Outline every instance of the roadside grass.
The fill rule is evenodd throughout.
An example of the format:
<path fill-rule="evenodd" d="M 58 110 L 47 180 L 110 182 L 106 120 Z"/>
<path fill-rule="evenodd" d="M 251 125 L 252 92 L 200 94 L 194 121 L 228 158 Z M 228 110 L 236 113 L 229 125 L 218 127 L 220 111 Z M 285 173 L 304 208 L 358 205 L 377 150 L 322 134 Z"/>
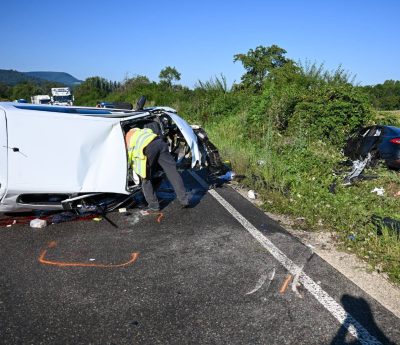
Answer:
<path fill-rule="evenodd" d="M 322 141 L 309 141 L 305 138 L 288 138 L 273 131 L 269 132 L 256 143 L 248 138 L 246 129 L 243 124 L 244 116 L 228 116 L 216 121 L 207 123 L 205 127 L 211 139 L 219 149 L 223 158 L 230 160 L 234 171 L 247 177 L 242 181 L 248 187 L 256 190 L 263 202 L 263 208 L 268 211 L 287 215 L 299 220 L 295 223 L 301 228 L 310 231 L 335 231 L 338 235 L 338 242 L 343 250 L 353 252 L 368 262 L 371 269 L 386 272 L 392 281 L 400 285 L 400 240 L 396 231 L 382 226 L 382 234 L 378 234 L 377 226 L 372 221 L 373 215 L 400 220 L 400 197 L 395 194 L 400 191 L 400 174 L 381 165 L 365 170 L 364 175 L 374 175 L 374 179 L 357 181 L 350 186 L 344 186 L 342 182 L 344 175 L 339 175 L 338 170 L 346 171 L 352 168 L 339 164 L 346 159 L 336 148 Z M 383 197 L 371 192 L 375 188 L 383 188 L 385 192 Z"/>
<path fill-rule="evenodd" d="M 378 124 L 392 125 L 393 126 L 400 127 L 400 110 L 395 110 L 397 111 L 377 111 L 375 117 L 375 122 Z"/>

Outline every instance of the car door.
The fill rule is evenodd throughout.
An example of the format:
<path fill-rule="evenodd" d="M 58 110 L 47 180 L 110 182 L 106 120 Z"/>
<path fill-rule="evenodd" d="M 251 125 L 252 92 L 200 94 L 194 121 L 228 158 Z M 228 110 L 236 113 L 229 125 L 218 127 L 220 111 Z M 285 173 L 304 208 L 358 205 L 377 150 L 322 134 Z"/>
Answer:
<path fill-rule="evenodd" d="M 380 126 L 374 126 L 369 129 L 369 130 L 365 132 L 363 138 L 360 148 L 360 156 L 362 157 L 366 157 L 368 153 L 369 153 L 377 149 L 377 145 L 380 139 L 381 134 L 382 130 Z"/>
<path fill-rule="evenodd" d="M 8 175 L 8 156 L 7 127 L 7 123 L 5 113 L 3 110 L 0 110 L 0 167 L 0 200 L 4 195 L 7 189 Z"/>

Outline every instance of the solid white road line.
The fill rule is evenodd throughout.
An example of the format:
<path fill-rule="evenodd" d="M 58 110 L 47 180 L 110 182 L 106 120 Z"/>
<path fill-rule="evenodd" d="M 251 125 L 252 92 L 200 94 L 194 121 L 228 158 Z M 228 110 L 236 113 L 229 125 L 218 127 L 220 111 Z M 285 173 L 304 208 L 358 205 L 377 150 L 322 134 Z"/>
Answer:
<path fill-rule="evenodd" d="M 303 285 L 317 300 L 323 306 L 337 319 L 342 326 L 346 328 L 351 335 L 358 339 L 361 344 L 366 345 L 382 345 L 376 338 L 369 334 L 367 330 L 338 303 L 331 297 L 315 282 L 303 272 L 300 275 L 299 280 Z M 214 190 L 207 190 L 250 234 L 281 264 L 293 275 L 297 275 L 301 268 L 295 264 L 263 234 L 256 228 L 243 216 L 228 202 Z M 197 174 L 193 171 L 189 171 L 192 177 L 205 188 L 209 188 L 208 184 Z"/>

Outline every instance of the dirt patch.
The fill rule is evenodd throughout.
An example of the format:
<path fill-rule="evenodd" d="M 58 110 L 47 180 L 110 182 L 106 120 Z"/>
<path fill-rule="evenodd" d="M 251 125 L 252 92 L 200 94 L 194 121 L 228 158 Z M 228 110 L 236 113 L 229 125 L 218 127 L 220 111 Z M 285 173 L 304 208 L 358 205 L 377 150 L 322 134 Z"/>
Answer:
<path fill-rule="evenodd" d="M 288 231 L 306 245 L 310 247 L 323 259 L 367 293 L 395 315 L 400 318 L 400 287 L 396 286 L 389 281 L 386 274 L 375 271 L 370 271 L 367 264 L 353 254 L 345 252 L 339 251 L 337 247 L 337 234 L 330 232 L 309 232 L 302 230 L 296 229 L 297 220 L 286 216 L 265 212 L 266 215 L 278 222 Z M 250 199 L 248 196 L 248 189 L 232 182 L 231 186 L 238 192 L 258 207 L 262 205 L 262 201 L 258 199 Z"/>

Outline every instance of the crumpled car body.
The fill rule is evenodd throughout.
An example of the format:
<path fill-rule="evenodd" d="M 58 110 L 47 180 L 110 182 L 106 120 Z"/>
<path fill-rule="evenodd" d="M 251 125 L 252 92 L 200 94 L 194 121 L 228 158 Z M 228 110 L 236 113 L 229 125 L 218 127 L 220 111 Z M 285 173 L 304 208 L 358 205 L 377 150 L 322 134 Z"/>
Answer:
<path fill-rule="evenodd" d="M 360 128 L 352 135 L 349 138 L 344 149 L 344 154 L 352 160 L 364 160 L 370 153 L 372 162 L 383 159 L 388 167 L 394 169 L 400 169 L 400 128 L 391 126 L 381 125 L 376 125 L 372 126 Z"/>
<path fill-rule="evenodd" d="M 0 103 L 0 212 L 73 209 L 82 206 L 85 200 L 94 200 L 104 195 L 111 196 L 119 195 L 129 196 L 141 189 L 140 183 L 133 178 L 127 162 L 127 152 L 124 138 L 127 131 L 134 127 L 144 128 L 148 123 L 157 123 L 164 138 L 168 141 L 171 152 L 182 168 L 197 168 L 208 165 L 207 153 L 191 126 L 170 108 L 152 108 L 136 111 L 82 107 L 63 107 L 8 103 Z"/>

